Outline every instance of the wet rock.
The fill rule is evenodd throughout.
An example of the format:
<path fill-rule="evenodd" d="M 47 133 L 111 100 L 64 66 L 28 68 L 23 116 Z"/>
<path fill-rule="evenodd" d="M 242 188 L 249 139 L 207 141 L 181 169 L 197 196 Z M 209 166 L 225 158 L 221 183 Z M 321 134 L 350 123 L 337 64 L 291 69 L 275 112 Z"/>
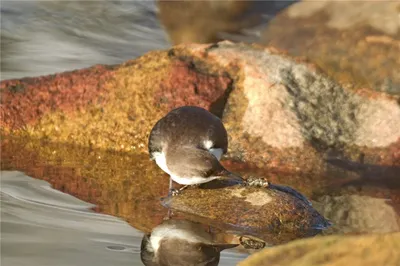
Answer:
<path fill-rule="evenodd" d="M 291 6 L 274 18 L 264 30 L 262 43 L 274 46 L 287 51 L 290 55 L 307 57 L 344 86 L 360 88 L 364 87 L 377 91 L 383 91 L 389 94 L 400 95 L 400 76 L 397 71 L 400 67 L 400 26 L 398 18 L 400 11 L 400 4 L 396 1 L 302 1 Z"/>
<path fill-rule="evenodd" d="M 245 234 L 253 236 L 263 240 L 269 245 L 273 245 L 283 243 L 296 238 L 315 235 L 330 225 L 328 221 L 309 205 L 308 201 L 292 192 L 284 192 L 289 190 L 273 186 L 266 188 L 252 187 L 236 185 L 232 186 L 219 188 L 189 188 L 184 190 L 178 195 L 164 199 L 164 204 L 169 207 L 180 212 L 188 214 L 191 219 L 195 219 L 206 220 L 208 224 L 216 226 L 230 227 L 230 231 L 235 232 L 241 235 Z"/>
<path fill-rule="evenodd" d="M 287 266 L 292 265 L 301 266 L 316 265 L 314 266 L 325 265 L 339 266 L 352 265 L 356 266 L 373 265 L 381 265 L 394 266 L 400 264 L 400 254 L 398 251 L 400 248 L 400 233 L 392 233 L 388 234 L 375 234 L 356 236 L 340 236 L 318 237 L 311 239 L 298 240 L 288 244 L 276 247 L 265 249 L 254 254 L 237 265 L 241 266 L 260 265 L 276 265 Z"/>
<path fill-rule="evenodd" d="M 369 196 L 349 195 L 333 196 L 325 195 L 314 202 L 314 206 L 319 212 L 330 220 L 335 226 L 330 228 L 323 232 L 323 234 L 328 234 L 337 233 L 341 234 L 350 233 L 381 233 L 396 232 L 400 231 L 400 220 L 394 208 L 390 206 L 391 200 L 389 199 L 374 198 Z"/>

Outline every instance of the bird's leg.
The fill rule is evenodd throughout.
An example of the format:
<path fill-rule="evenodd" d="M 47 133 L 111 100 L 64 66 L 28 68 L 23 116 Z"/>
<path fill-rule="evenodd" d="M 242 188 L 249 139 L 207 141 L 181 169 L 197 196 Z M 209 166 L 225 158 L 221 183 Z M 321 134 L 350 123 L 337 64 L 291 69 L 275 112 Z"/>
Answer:
<path fill-rule="evenodd" d="M 172 208 L 168 208 L 167 217 L 163 220 L 167 220 L 171 219 L 171 218 L 173 214 L 172 210 L 170 209 Z"/>
<path fill-rule="evenodd" d="M 170 192 L 173 188 L 173 181 L 171 177 L 170 176 L 169 185 L 169 190 Z"/>
<path fill-rule="evenodd" d="M 178 189 L 170 189 L 170 195 L 175 196 L 179 195 L 180 193 L 181 192 L 189 186 L 190 185 L 186 185 Z"/>
<path fill-rule="evenodd" d="M 173 181 L 171 177 L 170 178 L 169 187 L 169 191 L 168 196 L 175 196 L 179 194 L 179 190 L 173 188 Z"/>
<path fill-rule="evenodd" d="M 188 187 L 190 186 L 188 185 L 186 185 L 182 187 L 179 189 L 179 193 L 180 192 L 187 188 Z"/>

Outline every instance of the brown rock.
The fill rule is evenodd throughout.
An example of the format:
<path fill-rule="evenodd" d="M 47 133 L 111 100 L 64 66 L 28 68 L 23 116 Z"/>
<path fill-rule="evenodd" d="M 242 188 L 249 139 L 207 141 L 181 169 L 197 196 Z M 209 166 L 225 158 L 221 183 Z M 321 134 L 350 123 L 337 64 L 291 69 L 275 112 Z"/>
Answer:
<path fill-rule="evenodd" d="M 395 216 L 400 210 L 400 179 L 400 115 L 399 96 L 355 86 L 350 88 L 339 85 L 314 66 L 299 59 L 285 55 L 275 49 L 224 42 L 212 45 L 179 45 L 168 51 L 156 51 L 118 66 L 109 67 L 99 66 L 83 70 L 38 78 L 1 81 L 1 122 L 2 146 L 9 137 L 20 137 L 22 143 L 0 155 L 12 157 L 17 152 L 19 156 L 13 167 L 39 172 L 35 176 L 46 177 L 41 167 L 35 168 L 23 153 L 32 154 L 44 151 L 39 163 L 47 165 L 53 160 L 52 149 L 42 148 L 39 143 L 28 153 L 25 148 L 35 139 L 68 145 L 78 145 L 87 150 L 127 151 L 132 158 L 147 158 L 147 136 L 155 122 L 173 108 L 187 104 L 200 105 L 222 117 L 228 131 L 230 140 L 229 155 L 231 160 L 222 162 L 228 169 L 246 176 L 253 174 L 266 177 L 274 183 L 288 185 L 315 199 L 327 193 L 345 193 L 391 200 Z M 144 173 L 155 182 L 160 179 L 162 171 L 152 164 L 154 173 L 148 173 L 147 164 L 138 159 L 137 163 L 129 161 L 138 173 Z M 69 184 L 68 177 L 59 182 L 58 188 L 71 187 L 71 192 L 79 186 L 86 175 L 77 175 L 75 183 Z M 113 171 L 107 170 L 100 190 L 111 187 Z M 127 213 L 131 206 L 122 199 L 120 205 L 106 210 L 118 213 L 123 208 Z M 71 160 L 67 147 L 57 160 Z M 112 158 L 108 163 L 98 169 L 115 169 Z M 79 154 L 74 156 L 85 162 L 85 157 Z M 348 226 L 354 230 L 364 231 L 356 226 Z M 89 193 L 100 193 L 98 187 Z M 88 197 L 86 190 L 79 197 Z M 343 217 L 335 214 L 331 217 Z"/>
<path fill-rule="evenodd" d="M 208 224 L 225 227 L 227 231 L 232 231 L 242 235 L 245 234 L 254 236 L 263 240 L 269 245 L 274 245 L 283 243 L 300 237 L 311 236 L 316 234 L 329 226 L 329 222 L 310 206 L 308 201 L 296 196 L 296 194 L 285 192 L 284 187 L 280 187 L 272 185 L 268 188 L 261 188 L 236 185 L 222 188 L 212 188 L 205 189 L 189 188 L 182 191 L 179 195 L 168 198 L 164 200 L 164 204 L 173 209 L 188 214 L 192 220 L 194 216 L 201 220 L 206 220 Z"/>
<path fill-rule="evenodd" d="M 171 43 L 175 45 L 183 43 L 212 43 L 224 40 L 252 43 L 260 40 L 259 32 L 258 28 L 262 27 L 275 15 L 281 10 L 294 2 L 275 0 L 268 1 L 238 0 L 226 0 L 222 1 L 216 0 L 198 0 L 194 1 L 180 0 L 158 0 L 157 4 L 159 11 L 157 15 L 168 35 Z"/>
<path fill-rule="evenodd" d="M 238 19 L 249 9 L 253 1 L 237 1 L 235 0 L 221 1 L 208 0 L 204 1 L 171 1 L 159 0 L 157 3 L 159 10 L 158 17 L 166 30 L 172 43 L 174 44 L 187 43 L 207 43 L 221 41 L 217 34 L 221 32 L 239 32 L 243 27 L 251 25 L 251 22 L 242 21 Z"/>
<path fill-rule="evenodd" d="M 400 95 L 400 77 L 398 73 L 400 68 L 400 26 L 398 18 L 400 11 L 400 4 L 396 1 L 302 1 L 291 6 L 272 20 L 263 33 L 262 43 L 285 49 L 290 55 L 307 57 L 314 62 L 343 85 L 358 88 L 365 87 L 378 91 L 384 91 L 390 94 Z"/>
<path fill-rule="evenodd" d="M 323 234 L 364 233 L 377 233 L 400 232 L 400 218 L 395 209 L 390 204 L 390 200 L 363 195 L 364 196 L 354 195 L 341 195 L 333 196 L 325 195 L 318 199 L 318 203 L 314 203 L 314 207 L 322 214 L 326 217 L 335 222 L 335 226 L 331 227 L 323 232 Z"/>
<path fill-rule="evenodd" d="M 298 240 L 288 244 L 276 247 L 265 249 L 252 255 L 237 265 L 242 266 L 262 265 L 298 266 L 317 266 L 321 265 L 343 266 L 347 265 L 358 266 L 374 266 L 378 265 L 395 266 L 400 264 L 400 254 L 398 251 L 400 248 L 400 233 L 393 233 L 389 234 L 376 234 L 356 236 L 340 236 L 316 237 L 312 239 Z"/>

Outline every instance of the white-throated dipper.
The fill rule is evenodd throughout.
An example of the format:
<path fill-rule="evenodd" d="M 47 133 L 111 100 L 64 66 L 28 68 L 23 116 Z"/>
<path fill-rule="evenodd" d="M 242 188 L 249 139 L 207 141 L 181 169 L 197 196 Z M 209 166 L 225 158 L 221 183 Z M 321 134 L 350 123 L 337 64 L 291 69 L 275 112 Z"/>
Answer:
<path fill-rule="evenodd" d="M 151 159 L 155 160 L 157 164 L 162 170 L 170 175 L 170 192 L 172 189 L 172 180 L 182 185 L 195 185 L 205 183 L 217 179 L 232 180 L 236 183 L 242 183 L 243 179 L 239 176 L 235 175 L 224 168 L 220 163 L 221 156 L 227 152 L 228 146 L 228 138 L 226 130 L 222 122 L 219 118 L 203 108 L 192 106 L 182 106 L 171 111 L 157 122 L 151 131 L 149 138 L 148 147 Z"/>
<path fill-rule="evenodd" d="M 220 253 L 222 250 L 236 247 L 239 244 L 233 244 L 217 243 L 213 240 L 213 236 L 209 233 L 205 231 L 201 224 L 196 223 L 185 220 L 168 220 L 153 229 L 151 234 L 145 234 L 142 240 L 141 247 L 141 261 L 147 266 L 170 266 L 214 266 L 218 265 L 220 258 Z"/>

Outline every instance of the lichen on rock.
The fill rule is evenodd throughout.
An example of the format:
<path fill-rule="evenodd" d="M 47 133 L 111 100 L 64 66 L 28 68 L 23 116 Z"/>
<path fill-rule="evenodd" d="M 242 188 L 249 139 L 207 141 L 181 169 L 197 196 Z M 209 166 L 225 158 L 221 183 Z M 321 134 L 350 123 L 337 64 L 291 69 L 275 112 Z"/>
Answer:
<path fill-rule="evenodd" d="M 222 227 L 227 227 L 229 231 L 236 232 L 240 235 L 246 234 L 255 236 L 262 239 L 270 245 L 280 244 L 299 237 L 312 236 L 329 227 L 330 223 L 302 198 L 290 193 L 289 190 L 280 189 L 274 186 L 263 188 L 252 186 L 246 186 L 237 185 L 219 188 L 188 188 L 182 191 L 179 195 L 170 197 L 164 199 L 163 204 L 168 207 L 187 215 L 192 219 L 197 219 L 195 217 L 210 224 Z"/>

